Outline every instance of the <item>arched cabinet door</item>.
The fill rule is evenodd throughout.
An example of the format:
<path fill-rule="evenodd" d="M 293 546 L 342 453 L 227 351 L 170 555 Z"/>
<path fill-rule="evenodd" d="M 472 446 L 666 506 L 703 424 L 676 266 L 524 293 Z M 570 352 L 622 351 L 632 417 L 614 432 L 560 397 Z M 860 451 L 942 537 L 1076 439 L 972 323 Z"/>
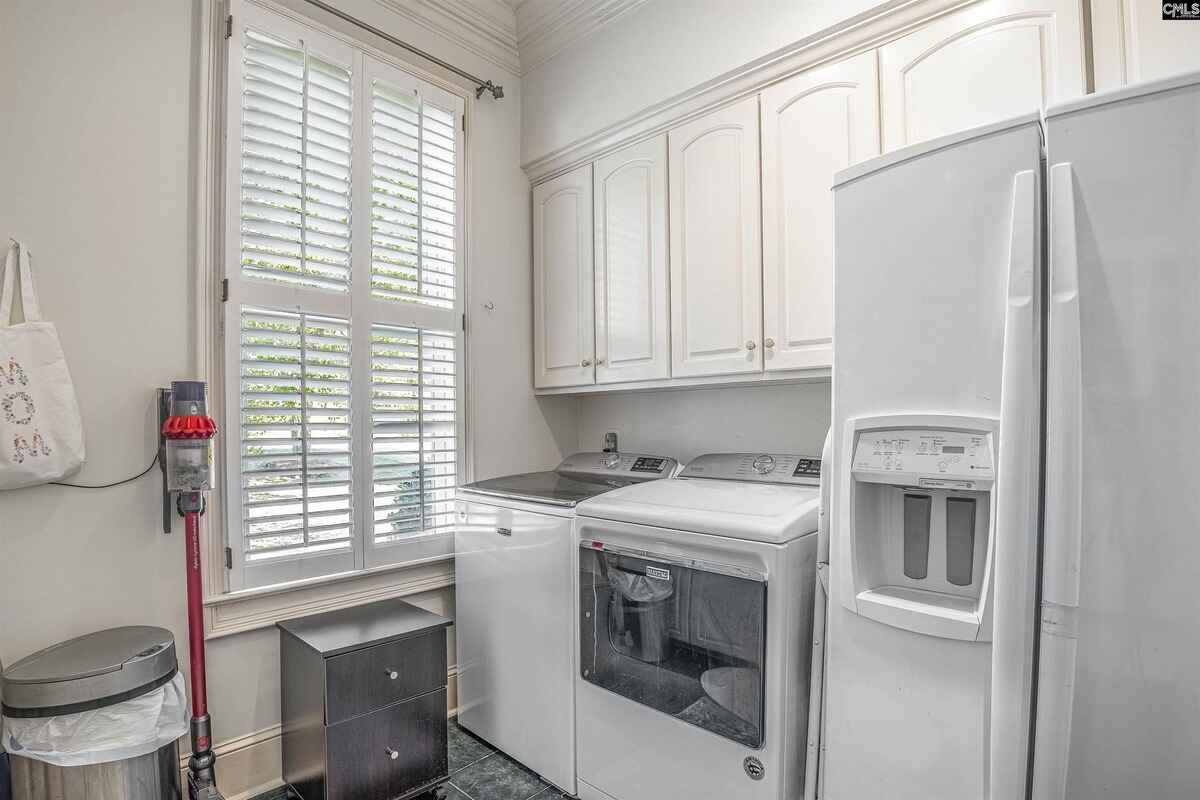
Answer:
<path fill-rule="evenodd" d="M 596 357 L 596 384 L 669 378 L 670 374 L 667 239 L 667 142 L 664 134 L 619 150 L 594 162 Z"/>
<path fill-rule="evenodd" d="M 533 187 L 534 359 L 534 386 L 539 389 L 594 384 L 594 328 L 592 202 L 592 166 L 588 164 Z"/>
<path fill-rule="evenodd" d="M 1080 0 L 985 0 L 936 19 L 913 32 L 879 48 L 883 144 L 885 151 L 1037 110 L 1049 103 L 1081 96 L 1087 91 Z"/>
<path fill-rule="evenodd" d="M 831 368 L 833 355 L 833 178 L 837 171 L 879 153 L 878 94 L 876 56 L 874 51 L 809 71 L 764 90 L 760 96 L 762 125 L 763 235 L 763 313 L 765 370 Z"/>
<path fill-rule="evenodd" d="M 1200 69 L 1200 22 L 1163 18 L 1162 4 L 1138 0 L 1091 0 L 1091 26 L 1096 91 L 1118 88 L 1128 83 L 1159 79 Z"/>
<path fill-rule="evenodd" d="M 686 377 L 758 372 L 762 370 L 760 193 L 758 97 L 752 97 L 722 108 L 668 131 L 669 171 L 672 377 Z"/>

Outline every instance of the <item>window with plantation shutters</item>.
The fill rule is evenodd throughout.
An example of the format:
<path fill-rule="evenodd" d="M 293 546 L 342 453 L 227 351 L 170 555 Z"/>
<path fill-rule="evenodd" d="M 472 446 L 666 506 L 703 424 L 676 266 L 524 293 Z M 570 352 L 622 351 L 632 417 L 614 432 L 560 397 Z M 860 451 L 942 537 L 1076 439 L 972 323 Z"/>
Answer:
<path fill-rule="evenodd" d="M 374 296 L 395 301 L 415 301 L 448 308 L 455 303 L 455 200 L 456 177 L 455 138 L 457 133 L 454 116 L 415 94 L 378 79 L 372 86 L 372 179 L 373 183 L 372 288 Z"/>
<path fill-rule="evenodd" d="M 395 541 L 414 531 L 445 529 L 453 524 L 453 499 L 457 473 L 457 392 L 455 361 L 456 342 L 454 333 L 379 325 L 372 328 L 372 451 L 374 475 L 374 525 L 372 533 L 377 544 Z"/>
<path fill-rule="evenodd" d="M 241 265 L 246 277 L 345 291 L 350 287 L 351 195 L 351 70 L 297 47 L 251 30 L 246 32 L 243 60 L 241 205 L 242 215 Z"/>
<path fill-rule="evenodd" d="M 244 307 L 241 314 L 241 459 L 243 524 L 246 560 L 255 561 L 281 556 L 350 549 L 352 542 L 351 363 L 349 320 Z"/>
<path fill-rule="evenodd" d="M 247 589 L 445 556 L 452 551 L 453 496 L 463 465 L 461 300 L 463 97 L 432 84 L 365 46 L 261 5 L 234 0 L 234 31 L 229 40 L 226 158 L 226 299 L 224 303 L 226 516 L 231 590 Z"/>

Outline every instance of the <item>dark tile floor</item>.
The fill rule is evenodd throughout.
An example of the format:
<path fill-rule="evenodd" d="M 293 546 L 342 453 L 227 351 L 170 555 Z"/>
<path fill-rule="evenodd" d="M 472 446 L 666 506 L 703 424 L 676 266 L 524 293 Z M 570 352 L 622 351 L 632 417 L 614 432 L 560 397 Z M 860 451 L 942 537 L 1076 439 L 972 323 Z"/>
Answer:
<path fill-rule="evenodd" d="M 556 800 L 568 796 L 543 781 L 535 774 L 461 728 L 452 720 L 449 725 L 448 742 L 449 779 L 444 785 L 447 800 Z M 295 797 L 284 788 L 262 795 L 253 800 L 289 800 Z"/>

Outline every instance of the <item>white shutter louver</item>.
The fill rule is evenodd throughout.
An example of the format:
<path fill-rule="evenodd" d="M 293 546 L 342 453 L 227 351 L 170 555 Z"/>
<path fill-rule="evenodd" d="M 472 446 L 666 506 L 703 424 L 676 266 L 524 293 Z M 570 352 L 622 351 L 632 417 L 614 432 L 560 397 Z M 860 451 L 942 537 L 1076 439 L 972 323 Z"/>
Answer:
<path fill-rule="evenodd" d="M 372 424 L 374 535 L 376 544 L 392 542 L 414 534 L 445 528 L 453 524 L 453 501 L 457 475 L 456 336 L 452 333 L 382 325 L 375 325 L 371 333 Z"/>
<path fill-rule="evenodd" d="M 351 199 L 351 71 L 292 46 L 248 29 L 243 50 L 241 213 L 241 262 L 244 276 L 298 285 L 347 291 L 350 283 Z"/>
<path fill-rule="evenodd" d="M 241 475 L 245 558 L 249 560 L 350 548 L 353 529 L 351 478 L 351 395 L 350 322 L 306 314 L 247 308 L 241 314 Z"/>
<path fill-rule="evenodd" d="M 443 308 L 453 308 L 456 288 L 456 116 L 420 98 L 419 94 L 376 80 L 372 82 L 372 291 L 375 297 L 391 300 L 412 301 Z"/>

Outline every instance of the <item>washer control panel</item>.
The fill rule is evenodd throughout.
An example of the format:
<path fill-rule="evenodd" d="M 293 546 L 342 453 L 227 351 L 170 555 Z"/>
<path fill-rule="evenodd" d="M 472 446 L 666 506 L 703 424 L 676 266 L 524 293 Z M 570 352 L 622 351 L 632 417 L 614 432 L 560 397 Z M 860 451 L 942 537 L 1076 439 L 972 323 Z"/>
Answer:
<path fill-rule="evenodd" d="M 933 488 L 970 488 L 978 482 L 989 482 L 996 479 L 991 434 L 983 432 L 936 429 L 887 429 L 860 431 L 855 445 L 852 469 L 860 479 L 891 483 L 905 483 Z"/>
<path fill-rule="evenodd" d="M 692 460 L 680 473 L 680 478 L 705 478 L 813 486 L 820 484 L 821 458 L 794 454 L 762 453 L 719 453 L 702 455 Z"/>

